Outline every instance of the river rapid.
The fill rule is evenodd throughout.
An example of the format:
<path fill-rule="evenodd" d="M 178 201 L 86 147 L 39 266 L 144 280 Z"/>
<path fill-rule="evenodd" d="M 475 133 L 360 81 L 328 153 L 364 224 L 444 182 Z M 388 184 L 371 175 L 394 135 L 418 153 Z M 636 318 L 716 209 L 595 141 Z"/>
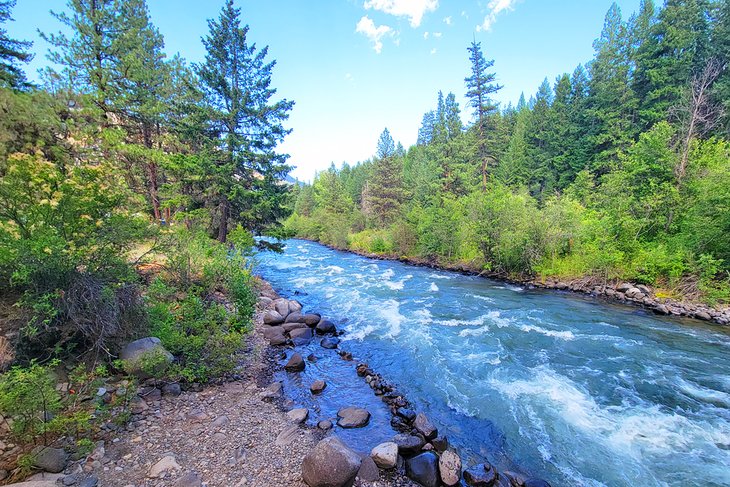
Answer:
<path fill-rule="evenodd" d="M 467 466 L 485 459 L 504 469 L 517 467 L 554 485 L 609 486 L 730 486 L 730 334 L 722 327 L 655 316 L 637 308 L 609 304 L 585 297 L 551 291 L 533 290 L 486 279 L 362 257 L 301 240 L 288 240 L 283 254 L 260 253 L 256 271 L 284 296 L 300 300 L 307 309 L 323 313 L 346 331 L 341 346 L 366 362 L 401 390 L 417 407 L 431 417 L 458 450 Z"/>

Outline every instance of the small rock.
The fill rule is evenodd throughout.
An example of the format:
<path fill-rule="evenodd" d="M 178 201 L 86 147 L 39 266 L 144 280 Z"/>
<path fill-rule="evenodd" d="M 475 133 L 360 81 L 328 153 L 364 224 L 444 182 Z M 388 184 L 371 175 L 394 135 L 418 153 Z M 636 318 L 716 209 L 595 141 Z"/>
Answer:
<path fill-rule="evenodd" d="M 459 455 L 452 451 L 448 450 L 443 452 L 439 459 L 439 470 L 441 479 L 444 484 L 450 487 L 458 484 L 461 477 L 461 473 L 462 463 Z"/>
<path fill-rule="evenodd" d="M 333 337 L 324 337 L 320 342 L 321 347 L 325 348 L 326 349 L 336 349 L 340 343 L 340 339 Z"/>
<path fill-rule="evenodd" d="M 341 442 L 336 436 L 329 436 L 317 444 L 305 457 L 302 464 L 302 478 L 309 487 L 330 487 L 349 486 L 353 483 L 361 464 L 360 456 Z"/>
<path fill-rule="evenodd" d="M 438 431 L 436 427 L 430 421 L 424 413 L 418 413 L 414 421 L 414 426 L 425 438 L 429 440 L 434 438 L 438 435 Z"/>
<path fill-rule="evenodd" d="M 397 444 L 398 448 L 400 454 L 405 456 L 415 454 L 421 451 L 422 447 L 425 445 L 425 441 L 421 437 L 409 434 L 398 434 L 393 438 L 393 442 Z"/>
<path fill-rule="evenodd" d="M 425 487 L 438 487 L 440 479 L 438 468 L 438 464 L 439 460 L 437 455 L 431 452 L 426 452 L 406 460 L 406 473 L 408 477 Z"/>
<path fill-rule="evenodd" d="M 167 472 L 171 470 L 180 470 L 181 468 L 179 464 L 176 461 L 175 456 L 170 455 L 165 456 L 156 463 L 148 470 L 147 477 L 152 478 L 159 478 L 163 476 Z"/>
<path fill-rule="evenodd" d="M 292 443 L 297 436 L 298 436 L 300 431 L 298 425 L 293 425 L 286 428 L 280 432 L 275 441 L 275 446 L 286 446 Z"/>
<path fill-rule="evenodd" d="M 380 473 L 378 467 L 370 456 L 364 456 L 362 459 L 361 465 L 358 471 L 357 476 L 361 481 L 368 482 L 375 482 L 379 481 L 380 477 Z"/>
<path fill-rule="evenodd" d="M 437 452 L 443 452 L 447 450 L 449 445 L 448 438 L 445 436 L 439 436 L 430 441 Z"/>
<path fill-rule="evenodd" d="M 307 419 L 309 411 L 305 408 L 297 408 L 287 412 L 287 416 L 289 420 L 297 424 L 303 423 Z"/>
<path fill-rule="evenodd" d="M 327 385 L 325 381 L 321 380 L 317 380 L 310 386 L 310 390 L 312 394 L 319 394 L 324 391 Z"/>
<path fill-rule="evenodd" d="M 355 428 L 364 427 L 369 422 L 370 414 L 367 410 L 357 407 L 347 407 L 339 410 L 337 414 L 338 418 L 337 424 L 341 427 L 346 428 Z"/>
<path fill-rule="evenodd" d="M 333 428 L 333 424 L 331 421 L 327 420 L 323 420 L 318 423 L 318 428 L 324 431 L 327 431 Z"/>
<path fill-rule="evenodd" d="M 187 414 L 187 419 L 192 422 L 196 423 L 202 422 L 210 418 L 209 417 L 208 415 L 205 411 L 201 410 L 193 410 Z"/>
<path fill-rule="evenodd" d="M 280 382 L 275 382 L 270 384 L 266 389 L 259 394 L 259 398 L 260 397 L 265 400 L 269 400 L 277 398 L 281 396 L 283 388 L 283 384 Z"/>
<path fill-rule="evenodd" d="M 305 324 L 311 327 L 315 326 L 320 322 L 321 318 L 322 317 L 318 314 L 314 313 L 310 313 L 303 315 L 302 319 Z"/>
<path fill-rule="evenodd" d="M 218 417 L 211 423 L 211 427 L 216 428 L 220 428 L 230 423 L 230 420 L 227 415 L 223 415 Z"/>
<path fill-rule="evenodd" d="M 303 371 L 305 367 L 305 363 L 302 357 L 299 353 L 294 353 L 291 357 L 287 363 L 284 367 L 286 371 L 293 372 L 299 372 Z"/>
<path fill-rule="evenodd" d="M 323 319 L 316 325 L 316 330 L 318 334 L 324 334 L 333 333 L 336 331 L 336 327 L 332 321 Z"/>
<path fill-rule="evenodd" d="M 129 373 L 133 373 L 140 377 L 144 378 L 149 377 L 147 373 L 141 370 L 141 364 L 146 357 L 159 356 L 163 358 L 159 366 L 162 371 L 174 358 L 172 354 L 164 348 L 159 338 L 155 337 L 146 337 L 129 343 L 120 351 L 120 358 L 124 363 L 124 367 Z"/>
<path fill-rule="evenodd" d="M 192 472 L 188 472 L 188 473 L 184 475 L 177 480 L 174 485 L 176 487 L 202 487 L 202 481 L 200 477 L 196 473 Z"/>
<path fill-rule="evenodd" d="M 411 422 L 416 419 L 416 414 L 413 410 L 406 408 L 398 408 L 396 411 L 397 416 L 398 416 L 410 422 Z"/>
<path fill-rule="evenodd" d="M 37 446 L 32 450 L 31 454 L 33 458 L 33 466 L 44 471 L 54 473 L 58 473 L 63 471 L 68 461 L 68 455 L 63 449 L 41 446 Z"/>
<path fill-rule="evenodd" d="M 488 462 L 483 464 L 478 464 L 466 470 L 463 475 L 467 485 L 471 487 L 489 487 L 496 481 L 497 477 L 496 471 Z"/>
<path fill-rule="evenodd" d="M 391 469 L 396 467 L 398 456 L 398 445 L 393 442 L 386 442 L 378 445 L 372 449 L 371 456 L 378 467 L 385 469 Z"/>
<path fill-rule="evenodd" d="M 83 481 L 80 485 L 80 487 L 96 487 L 99 485 L 99 481 L 98 477 L 94 476 L 91 476 Z"/>
<path fill-rule="evenodd" d="M 162 393 L 163 395 L 175 397 L 180 396 L 181 392 L 181 387 L 179 383 L 170 383 L 162 386 Z"/>

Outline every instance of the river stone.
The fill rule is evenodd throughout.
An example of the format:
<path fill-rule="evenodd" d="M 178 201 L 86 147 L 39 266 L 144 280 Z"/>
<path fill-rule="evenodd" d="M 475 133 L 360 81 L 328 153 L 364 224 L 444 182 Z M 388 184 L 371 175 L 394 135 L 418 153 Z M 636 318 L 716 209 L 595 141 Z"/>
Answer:
<path fill-rule="evenodd" d="M 299 312 L 292 312 L 286 317 L 285 322 L 286 323 L 301 323 L 306 325 L 304 322 L 304 316 Z"/>
<path fill-rule="evenodd" d="M 284 365 L 285 370 L 292 372 L 299 372 L 303 371 L 305 367 L 305 363 L 302 357 L 299 353 L 294 353 L 289 360 L 285 366 Z"/>
<path fill-rule="evenodd" d="M 465 471 L 464 472 L 464 479 L 469 487 L 491 487 L 497 478 L 496 470 L 488 463 L 474 465 Z"/>
<path fill-rule="evenodd" d="M 396 467 L 398 456 L 398 445 L 393 442 L 386 442 L 378 445 L 372 449 L 371 456 L 378 467 L 385 469 L 391 469 Z"/>
<path fill-rule="evenodd" d="M 400 454 L 405 456 L 419 453 L 426 442 L 419 436 L 408 434 L 398 434 L 393 438 L 393 442 L 397 444 L 398 448 Z"/>
<path fill-rule="evenodd" d="M 277 398 L 282 395 L 283 385 L 281 382 L 275 382 L 271 384 L 259 394 L 260 399 L 269 400 Z"/>
<path fill-rule="evenodd" d="M 295 300 L 290 300 L 288 303 L 288 310 L 290 314 L 293 313 L 300 313 L 303 307 L 301 303 Z"/>
<path fill-rule="evenodd" d="M 398 416 L 410 422 L 411 422 L 416 418 L 416 414 L 413 410 L 406 408 L 398 408 L 396 411 L 397 416 Z"/>
<path fill-rule="evenodd" d="M 41 446 L 37 446 L 32 450 L 31 454 L 33 458 L 33 466 L 41 470 L 52 473 L 58 473 L 63 471 L 67 464 L 68 460 L 68 456 L 63 449 Z"/>
<path fill-rule="evenodd" d="M 318 423 L 318 428 L 324 431 L 327 431 L 333 428 L 333 423 L 329 420 L 323 420 Z"/>
<path fill-rule="evenodd" d="M 309 413 L 307 409 L 303 408 L 297 408 L 287 412 L 287 416 L 289 420 L 297 424 L 303 423 L 307 418 Z"/>
<path fill-rule="evenodd" d="M 180 478 L 175 482 L 174 487 L 202 487 L 202 481 L 199 475 L 194 472 L 189 472 Z"/>
<path fill-rule="evenodd" d="M 169 383 L 162 386 L 161 391 L 163 395 L 167 396 L 178 397 L 182 392 L 181 387 L 179 383 Z"/>
<path fill-rule="evenodd" d="M 293 329 L 290 333 L 290 337 L 294 340 L 298 338 L 303 339 L 307 341 L 311 339 L 313 335 L 312 330 L 307 327 L 302 328 Z"/>
<path fill-rule="evenodd" d="M 318 381 L 313 382 L 310 387 L 310 390 L 312 394 L 319 394 L 324 391 L 327 385 L 325 381 L 321 380 L 316 380 Z"/>
<path fill-rule="evenodd" d="M 269 310 L 264 313 L 263 318 L 263 324 L 273 326 L 278 325 L 284 322 L 285 318 L 281 314 L 274 310 Z"/>
<path fill-rule="evenodd" d="M 309 313 L 304 315 L 303 316 L 303 322 L 309 326 L 313 327 L 317 325 L 320 321 L 322 317 L 318 314 L 314 313 Z"/>
<path fill-rule="evenodd" d="M 380 480 L 380 473 L 378 467 L 370 456 L 363 456 L 362 459 L 361 465 L 358 471 L 357 476 L 361 481 L 366 482 L 376 482 Z"/>
<path fill-rule="evenodd" d="M 275 441 L 275 446 L 286 446 L 292 443 L 299 435 L 300 430 L 297 425 L 291 425 L 282 430 L 277 437 Z"/>
<path fill-rule="evenodd" d="M 316 326 L 317 333 L 322 334 L 334 333 L 336 331 L 336 327 L 332 321 L 324 319 L 322 318 Z"/>
<path fill-rule="evenodd" d="M 632 288 L 634 286 L 629 283 L 625 283 L 625 282 L 620 284 L 616 287 L 616 291 L 621 292 L 625 292 Z"/>
<path fill-rule="evenodd" d="M 319 442 L 305 457 L 302 464 L 302 478 L 309 487 L 348 487 L 352 486 L 361 464 L 360 456 L 341 442 L 336 436 L 330 436 Z"/>
<path fill-rule="evenodd" d="M 448 450 L 442 453 L 439 459 L 439 466 L 440 478 L 444 484 L 450 487 L 458 484 L 461 477 L 462 462 L 458 454 L 452 451 Z"/>
<path fill-rule="evenodd" d="M 309 329 L 307 325 L 303 323 L 297 322 L 292 322 L 288 323 L 285 323 L 283 326 L 284 331 L 288 333 L 289 333 L 294 330 L 304 328 Z"/>
<path fill-rule="evenodd" d="M 165 456 L 152 466 L 149 468 L 147 475 L 150 478 L 158 478 L 162 476 L 166 472 L 170 470 L 180 470 L 181 468 L 179 464 L 176 461 L 175 457 L 171 455 Z"/>
<path fill-rule="evenodd" d="M 280 326 L 272 326 L 263 329 L 263 333 L 265 338 L 270 339 L 274 337 L 280 335 L 284 336 L 283 335 L 285 331 L 284 327 Z"/>
<path fill-rule="evenodd" d="M 340 339 L 333 337 L 326 337 L 321 340 L 320 344 L 323 348 L 328 349 L 336 349 L 340 343 Z"/>
<path fill-rule="evenodd" d="M 419 412 L 416 416 L 414 422 L 414 426 L 418 432 L 419 432 L 428 440 L 435 438 L 438 434 L 438 430 L 431 422 L 425 414 Z"/>
<path fill-rule="evenodd" d="M 275 299 L 274 304 L 276 312 L 282 317 L 282 321 L 288 316 L 289 312 L 289 301 L 284 298 L 280 298 L 276 300 Z"/>
<path fill-rule="evenodd" d="M 522 487 L 551 487 L 549 483 L 546 481 L 541 479 L 533 478 L 529 478 L 524 482 L 524 486 Z"/>
<path fill-rule="evenodd" d="M 449 444 L 447 436 L 439 436 L 430 441 L 436 451 L 440 453 L 448 449 Z"/>
<path fill-rule="evenodd" d="M 120 358 L 124 363 L 125 370 L 142 378 L 148 378 L 148 374 L 141 370 L 141 365 L 146 358 L 154 358 L 155 362 L 159 364 L 158 367 L 161 373 L 167 365 L 173 361 L 174 357 L 171 353 L 164 348 L 159 338 L 155 337 L 146 337 L 131 342 L 124 347 L 120 353 Z M 158 357 L 163 359 L 157 362 Z"/>
<path fill-rule="evenodd" d="M 426 452 L 406 460 L 405 464 L 406 468 L 406 473 L 408 477 L 425 487 L 438 487 L 440 479 L 438 468 L 438 456 L 431 452 Z"/>
<path fill-rule="evenodd" d="M 343 428 L 358 428 L 363 427 L 369 423 L 370 413 L 365 409 L 357 407 L 346 407 L 339 410 L 337 414 L 338 418 L 337 424 Z"/>

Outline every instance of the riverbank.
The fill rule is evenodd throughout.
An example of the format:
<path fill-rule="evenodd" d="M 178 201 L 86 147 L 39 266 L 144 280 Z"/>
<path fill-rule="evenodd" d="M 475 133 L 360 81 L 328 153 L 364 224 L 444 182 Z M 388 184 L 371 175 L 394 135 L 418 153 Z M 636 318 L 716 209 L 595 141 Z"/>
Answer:
<path fill-rule="evenodd" d="M 445 263 L 424 259 L 380 253 L 365 252 L 354 249 L 344 249 L 301 237 L 296 237 L 317 243 L 333 250 L 345 252 L 377 260 L 396 261 L 411 265 L 481 277 L 517 285 L 524 286 L 529 289 L 542 289 L 574 293 L 591 296 L 610 302 L 632 305 L 644 308 L 660 315 L 691 318 L 723 325 L 730 325 L 730 306 L 715 307 L 700 303 L 683 302 L 671 298 L 657 297 L 655 290 L 646 285 L 620 281 L 609 281 L 596 277 L 587 277 L 570 280 L 561 280 L 554 278 L 543 280 L 532 278 L 515 278 L 498 273 L 481 270 L 466 263 Z"/>

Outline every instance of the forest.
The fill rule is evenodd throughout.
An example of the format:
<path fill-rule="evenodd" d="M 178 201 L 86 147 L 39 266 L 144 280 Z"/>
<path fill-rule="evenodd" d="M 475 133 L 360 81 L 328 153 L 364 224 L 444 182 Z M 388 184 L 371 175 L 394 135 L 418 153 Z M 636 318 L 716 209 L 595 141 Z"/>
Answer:
<path fill-rule="evenodd" d="M 418 143 L 407 150 L 384 129 L 371 160 L 318 172 L 312 184 L 297 186 L 293 214 L 285 221 L 288 232 L 339 248 L 460 267 L 502 276 L 569 279 L 630 280 L 655 286 L 659 296 L 713 303 L 727 302 L 730 296 L 730 171 L 728 139 L 730 124 L 730 72 L 726 69 L 730 54 L 730 1 L 669 0 L 662 6 L 643 0 L 639 10 L 626 19 L 615 3 L 606 14 L 603 30 L 593 44 L 594 58 L 552 81 L 546 78 L 535 94 L 502 108 L 493 99 L 500 88 L 497 67 L 476 41 L 466 49 L 472 70 L 465 74 L 465 90 L 468 107 L 460 107 L 453 93 L 438 92 L 434 109 L 424 114 L 418 133 Z M 471 116 L 471 124 L 462 125 L 462 111 Z"/>

